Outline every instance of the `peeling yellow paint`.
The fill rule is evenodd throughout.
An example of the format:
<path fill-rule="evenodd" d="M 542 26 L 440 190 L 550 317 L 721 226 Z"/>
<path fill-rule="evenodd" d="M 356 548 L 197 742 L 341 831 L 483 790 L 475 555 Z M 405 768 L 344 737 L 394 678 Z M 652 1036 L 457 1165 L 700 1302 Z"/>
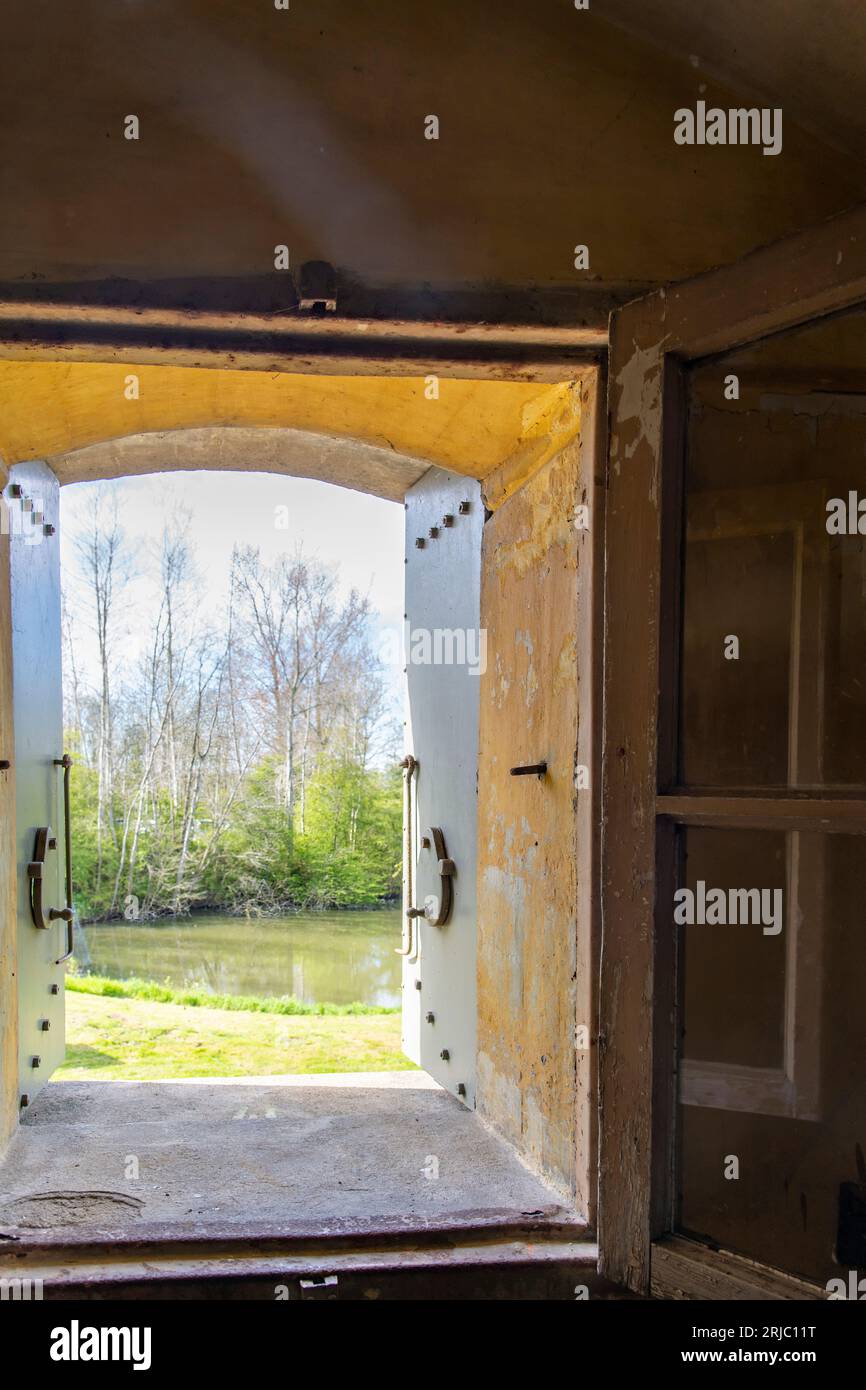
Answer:
<path fill-rule="evenodd" d="M 485 476 L 485 501 L 489 509 L 494 511 L 512 496 L 568 444 L 579 435 L 588 382 L 595 374 L 583 372 L 571 381 L 557 384 L 545 398 L 527 402 L 523 415 L 523 438 L 513 451 L 497 468 Z"/>
<path fill-rule="evenodd" d="M 479 1099 L 480 1111 L 553 1181 L 574 1189 L 576 1168 L 576 1071 L 574 1047 L 577 934 L 575 763 L 578 733 L 577 598 L 579 534 L 574 524 L 580 454 L 576 445 L 562 451 L 495 512 L 485 527 L 482 573 L 482 620 L 497 661 L 482 680 L 479 767 L 478 983 Z M 549 765 L 546 777 L 509 777 L 509 766 L 543 761 Z"/>
<path fill-rule="evenodd" d="M 561 647 L 558 660 L 556 664 L 553 682 L 553 689 L 556 693 L 563 687 L 570 688 L 577 666 L 577 646 L 575 634 L 569 634 Z"/>

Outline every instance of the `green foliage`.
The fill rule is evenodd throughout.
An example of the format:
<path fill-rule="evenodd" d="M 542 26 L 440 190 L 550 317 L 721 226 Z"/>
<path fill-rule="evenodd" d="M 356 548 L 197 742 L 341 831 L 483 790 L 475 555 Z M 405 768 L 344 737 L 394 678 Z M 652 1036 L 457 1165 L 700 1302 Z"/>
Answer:
<path fill-rule="evenodd" d="M 73 831 L 73 867 L 76 903 L 84 919 L 102 915 L 108 908 L 111 895 L 111 883 L 107 894 L 97 884 L 97 829 L 98 777 L 96 771 L 75 757 L 75 768 L 70 781 L 70 806 Z M 66 747 L 74 746 L 74 734 L 67 734 Z"/>
<path fill-rule="evenodd" d="M 324 759 L 309 789 L 305 821 L 305 833 L 296 840 L 296 848 L 307 881 L 307 906 L 343 906 L 379 901 L 395 895 L 399 891 L 401 866 L 395 860 L 395 851 L 400 844 L 402 809 L 400 772 L 368 774 L 352 762 Z"/>
<path fill-rule="evenodd" d="M 176 1004 L 196 1008 L 211 1008 L 240 1012 L 262 1013 L 286 1016 L 355 1016 L 398 1014 L 400 1009 L 354 1003 L 341 1005 L 331 1003 L 307 1004 L 290 996 L 279 998 L 260 998 L 249 996 L 213 994 L 200 990 L 179 990 L 136 978 L 117 980 L 100 976 L 67 974 L 66 989 L 71 992 L 113 998 L 125 998 L 145 1000 L 154 1003 Z"/>
<path fill-rule="evenodd" d="M 78 761 L 71 781 L 74 873 L 77 905 L 84 921 L 123 913 L 132 894 L 139 915 L 146 917 L 204 906 L 265 913 L 293 908 L 367 907 L 399 895 L 401 867 L 398 859 L 403 814 L 400 770 L 367 769 L 347 754 L 322 757 L 296 805 L 292 824 L 274 795 L 274 767 L 268 757 L 249 772 L 218 838 L 212 839 L 214 809 L 204 800 L 196 806 L 184 884 L 178 893 L 177 866 L 180 849 L 180 826 L 173 824 L 168 797 L 156 795 L 139 827 L 134 873 L 118 875 L 124 829 L 121 804 L 110 806 L 106 819 L 114 833 L 103 832 L 101 876 L 97 840 L 98 780 L 96 770 Z M 128 843 L 135 826 L 126 826 Z"/>

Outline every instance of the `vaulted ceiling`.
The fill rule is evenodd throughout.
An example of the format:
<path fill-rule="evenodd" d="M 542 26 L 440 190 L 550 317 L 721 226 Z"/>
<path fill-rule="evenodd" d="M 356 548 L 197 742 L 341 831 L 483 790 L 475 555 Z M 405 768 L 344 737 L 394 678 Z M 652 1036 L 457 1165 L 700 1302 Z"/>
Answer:
<path fill-rule="evenodd" d="M 274 247 L 286 244 L 293 264 L 320 257 L 339 268 L 343 297 L 355 286 L 397 286 L 420 297 L 433 288 L 560 286 L 594 301 L 599 319 L 610 300 L 701 271 L 866 199 L 866 168 L 856 156 L 866 147 L 866 5 L 851 0 L 594 0 L 585 12 L 565 0 L 438 0 L 433 6 L 399 0 L 319 0 L 278 11 L 269 0 L 87 0 L 45 5 L 16 0 L 4 9 L 0 69 L 0 294 L 78 297 L 82 286 L 100 285 L 115 300 L 287 310 L 293 306 L 291 279 L 274 271 Z M 701 97 L 720 104 L 759 97 L 785 108 L 784 153 L 767 159 L 755 148 L 681 148 L 673 143 L 673 112 Z M 124 118 L 132 112 L 141 120 L 138 141 L 124 139 Z M 574 245 L 589 246 L 589 269 L 574 266 Z M 427 115 L 439 118 L 439 140 L 423 138 Z"/>

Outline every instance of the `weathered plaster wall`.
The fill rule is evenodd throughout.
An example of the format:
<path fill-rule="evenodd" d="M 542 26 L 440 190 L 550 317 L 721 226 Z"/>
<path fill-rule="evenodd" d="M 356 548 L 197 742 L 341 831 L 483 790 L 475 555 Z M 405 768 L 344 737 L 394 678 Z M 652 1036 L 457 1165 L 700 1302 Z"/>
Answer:
<path fill-rule="evenodd" d="M 594 495 L 592 461 L 595 438 L 594 393 L 589 387 L 581 438 L 535 474 L 492 514 L 485 527 L 482 568 L 482 626 L 488 630 L 488 669 L 482 681 L 479 764 L 478 963 L 478 1105 L 481 1114 L 518 1147 L 531 1164 L 574 1194 L 579 1210 L 592 1217 L 590 1170 L 594 1147 L 592 1053 L 589 1044 L 593 1036 L 592 965 L 593 935 L 591 889 L 593 868 L 591 690 Z M 511 777 L 511 766 L 547 761 L 546 776 Z M 577 529 L 579 505 L 589 506 L 589 529 Z M 578 791 L 580 764 L 587 766 L 590 786 Z M 586 1047 L 576 1048 L 576 1027 L 586 1027 Z"/>
<path fill-rule="evenodd" d="M 797 87 L 787 78 L 784 153 L 769 159 L 754 147 L 680 148 L 673 143 L 673 111 L 702 97 L 712 104 L 750 104 L 751 91 L 728 92 L 688 59 L 713 26 L 698 13 L 676 56 L 609 25 L 601 5 L 579 12 L 566 0 L 506 0 L 407 5 L 404 0 L 323 0 L 282 11 L 246 0 L 149 0 L 148 5 L 83 0 L 76 5 L 9 5 L 0 57 L 0 175 L 7 194 L 0 237 L 0 281 L 27 289 L 125 277 L 148 284 L 174 280 L 177 302 L 253 302 L 276 308 L 293 302 L 289 278 L 273 271 L 273 247 L 288 244 L 293 265 L 321 256 L 338 266 L 346 284 L 408 286 L 422 299 L 430 287 L 562 285 L 597 291 L 668 281 L 722 262 L 866 197 L 866 170 L 831 147 L 832 128 L 823 143 L 798 129 Z M 787 1 L 761 30 L 748 82 L 766 73 L 771 98 L 779 43 L 795 50 Z M 811 94 L 824 75 L 824 107 L 836 112 L 841 88 L 802 41 Z M 826 42 L 856 52 L 857 27 L 838 18 Z M 130 112 L 141 118 L 139 141 L 123 139 L 123 119 Z M 574 271 L 574 244 L 590 245 L 590 271 Z M 440 117 L 439 140 L 424 140 L 426 115 Z M 748 49 L 756 27 L 748 10 Z M 647 8 L 636 0 L 615 12 Z"/>

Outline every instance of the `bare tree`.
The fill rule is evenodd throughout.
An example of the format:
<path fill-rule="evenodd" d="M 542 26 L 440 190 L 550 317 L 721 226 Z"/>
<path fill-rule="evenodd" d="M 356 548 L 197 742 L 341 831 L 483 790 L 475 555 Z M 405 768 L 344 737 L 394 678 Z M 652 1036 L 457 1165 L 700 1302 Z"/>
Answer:
<path fill-rule="evenodd" d="M 76 546 L 80 566 L 89 589 L 98 651 L 98 724 L 96 746 L 98 782 L 97 831 L 97 885 L 102 881 L 104 841 L 107 832 L 115 846 L 117 842 L 112 803 L 113 753 L 112 743 L 111 666 L 114 607 L 117 596 L 126 579 L 124 538 L 119 525 L 115 495 L 99 488 L 93 495 L 87 526 L 78 536 Z"/>

